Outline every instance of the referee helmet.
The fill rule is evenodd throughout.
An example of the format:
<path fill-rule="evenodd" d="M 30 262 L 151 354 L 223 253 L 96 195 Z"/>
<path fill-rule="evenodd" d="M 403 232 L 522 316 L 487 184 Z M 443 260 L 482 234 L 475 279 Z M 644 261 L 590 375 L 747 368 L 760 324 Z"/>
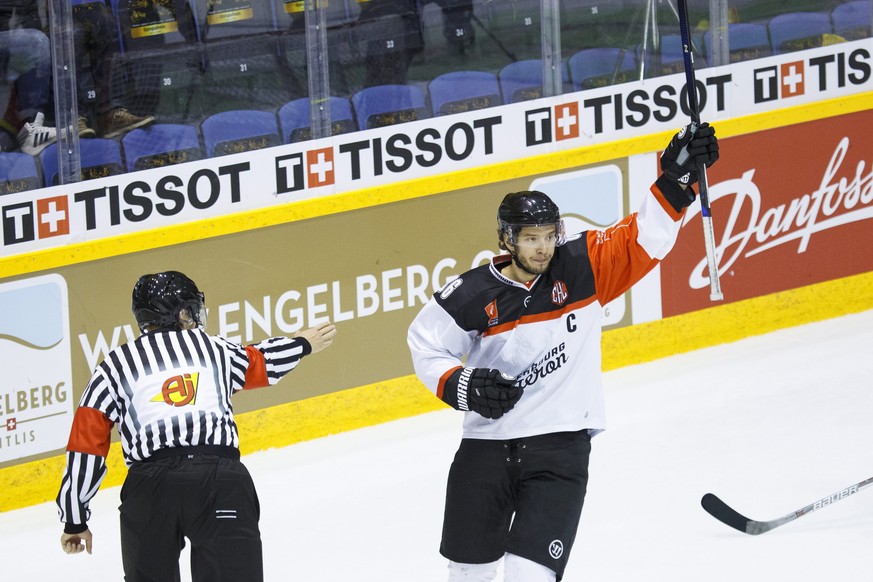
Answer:
<path fill-rule="evenodd" d="M 202 328 L 206 327 L 206 314 L 204 306 L 205 297 L 192 280 L 181 272 L 171 271 L 152 274 L 146 274 L 140 277 L 132 291 L 132 311 L 141 332 L 145 332 L 152 328 L 170 328 L 181 329 L 180 314 L 184 308 L 193 323 Z"/>

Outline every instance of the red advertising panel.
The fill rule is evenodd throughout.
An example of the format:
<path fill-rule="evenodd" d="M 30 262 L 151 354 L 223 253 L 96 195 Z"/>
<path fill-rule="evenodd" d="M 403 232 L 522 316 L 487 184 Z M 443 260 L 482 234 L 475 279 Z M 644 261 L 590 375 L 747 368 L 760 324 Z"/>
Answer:
<path fill-rule="evenodd" d="M 873 111 L 862 112 L 720 140 L 721 159 L 707 174 L 725 303 L 741 300 L 873 270 L 873 131 Z M 674 250 L 662 264 L 663 315 L 671 316 L 711 306 L 699 204 L 693 204 Z"/>

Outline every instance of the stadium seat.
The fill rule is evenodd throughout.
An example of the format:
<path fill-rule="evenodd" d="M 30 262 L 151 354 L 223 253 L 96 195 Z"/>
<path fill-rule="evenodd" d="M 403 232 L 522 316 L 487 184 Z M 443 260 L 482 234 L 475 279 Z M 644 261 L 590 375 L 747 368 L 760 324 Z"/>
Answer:
<path fill-rule="evenodd" d="M 42 187 L 42 180 L 34 156 L 19 152 L 0 152 L 0 195 L 38 189 Z"/>
<path fill-rule="evenodd" d="M 432 112 L 434 116 L 451 114 L 497 106 L 503 104 L 499 83 L 496 75 L 488 72 L 472 71 L 458 71 L 440 75 L 433 79 L 428 86 Z"/>
<path fill-rule="evenodd" d="M 513 103 L 541 98 L 543 94 L 543 69 L 542 61 L 538 59 L 530 59 L 511 63 L 505 66 L 499 71 L 498 76 L 504 103 Z"/>
<path fill-rule="evenodd" d="M 193 93 L 202 81 L 203 65 L 190 5 L 184 0 L 109 0 L 117 18 L 120 48 L 115 65 L 123 67 L 131 91 L 139 101 L 151 101 L 151 111 L 155 110 L 163 97 L 174 100 L 173 106 L 163 108 L 162 118 L 166 120 L 168 115 L 187 119 Z"/>
<path fill-rule="evenodd" d="M 831 33 L 830 17 L 826 14 L 814 12 L 793 12 L 778 15 L 772 18 L 768 24 L 771 44 L 774 54 L 796 51 L 821 46 L 823 34 Z"/>
<path fill-rule="evenodd" d="M 192 8 L 196 30 L 202 46 L 206 69 L 212 81 L 231 80 L 255 74 L 274 72 L 279 64 L 279 48 L 276 38 L 277 28 L 273 2 L 269 0 L 251 0 L 221 3 L 211 0 L 188 0 Z"/>
<path fill-rule="evenodd" d="M 294 100 L 282 106 L 277 113 L 283 143 L 292 143 L 311 139 L 311 122 L 310 99 L 307 97 Z M 340 97 L 330 97 L 329 103 L 331 122 L 331 135 L 355 132 L 357 128 L 349 99 Z"/>
<path fill-rule="evenodd" d="M 81 177 L 82 181 L 106 177 L 124 173 L 120 147 L 118 142 L 114 140 L 101 138 L 80 140 Z M 54 143 L 44 149 L 39 155 L 42 167 L 45 186 L 51 186 L 59 184 L 58 167 L 58 144 Z"/>
<path fill-rule="evenodd" d="M 430 112 L 426 105 L 424 92 L 420 87 L 411 85 L 381 85 L 363 89 L 357 92 L 352 96 L 352 100 L 358 125 L 361 130 L 414 121 L 431 117 Z"/>
<path fill-rule="evenodd" d="M 202 159 L 203 155 L 198 132 L 196 128 L 188 125 L 174 124 L 155 124 L 148 127 L 135 129 L 125 134 L 121 141 L 128 172 L 172 165 Z"/>
<path fill-rule="evenodd" d="M 854 40 L 871 37 L 871 23 L 873 23 L 873 3 L 869 0 L 855 0 L 838 5 L 832 10 L 831 15 L 834 29 L 834 33 L 848 40 Z"/>
<path fill-rule="evenodd" d="M 207 157 L 215 157 L 270 147 L 281 144 L 278 125 L 275 114 L 269 112 L 250 110 L 232 110 L 211 115 L 201 123 L 201 133 L 203 137 Z"/>
<path fill-rule="evenodd" d="M 568 68 L 574 91 L 606 86 L 629 81 L 634 77 L 636 70 L 636 60 L 632 52 L 622 48 L 609 48 L 605 47 L 579 50 L 568 59 Z"/>
<path fill-rule="evenodd" d="M 729 23 L 728 28 L 728 38 L 730 61 L 737 62 L 770 56 L 773 52 L 767 28 L 764 24 L 748 23 Z M 704 36 L 704 44 L 707 54 L 712 55 L 712 41 L 710 31 L 705 31 Z"/>

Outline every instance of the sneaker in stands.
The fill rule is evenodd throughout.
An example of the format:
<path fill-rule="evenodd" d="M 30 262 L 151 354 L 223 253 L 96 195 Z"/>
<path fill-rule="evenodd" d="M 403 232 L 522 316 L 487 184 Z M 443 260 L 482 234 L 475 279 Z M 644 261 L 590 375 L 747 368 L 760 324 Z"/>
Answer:
<path fill-rule="evenodd" d="M 55 128 L 44 126 L 44 113 L 38 112 L 33 121 L 25 123 L 18 133 L 17 138 L 21 151 L 32 155 L 36 155 L 49 145 L 57 141 L 57 132 Z"/>
<path fill-rule="evenodd" d="M 88 126 L 88 121 L 86 117 L 80 116 L 78 118 L 78 134 L 80 139 L 95 138 L 96 134 L 95 130 Z"/>
<path fill-rule="evenodd" d="M 102 134 L 104 138 L 112 138 L 132 130 L 152 123 L 154 120 L 154 116 L 137 116 L 132 114 L 124 108 L 116 108 L 100 116 L 100 126 L 102 130 Z"/>

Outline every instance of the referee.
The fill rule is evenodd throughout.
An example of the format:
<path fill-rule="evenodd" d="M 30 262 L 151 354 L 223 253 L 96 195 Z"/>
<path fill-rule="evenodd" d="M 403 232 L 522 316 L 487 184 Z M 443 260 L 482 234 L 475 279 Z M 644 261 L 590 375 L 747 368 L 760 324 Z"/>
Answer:
<path fill-rule="evenodd" d="M 180 581 L 179 558 L 186 536 L 191 542 L 191 567 L 193 582 L 263 581 L 263 564 L 259 525 L 259 502 L 252 478 L 241 461 L 231 399 L 236 391 L 274 385 L 304 357 L 330 346 L 337 331 L 329 322 L 303 331 L 293 338 L 275 337 L 247 347 L 205 333 L 204 295 L 192 280 L 178 271 L 142 275 L 132 290 L 132 310 L 142 335 L 136 340 L 112 350 L 96 368 L 76 410 L 67 447 L 66 466 L 57 500 L 61 522 L 65 523 L 60 545 L 66 553 L 92 552 L 92 533 L 88 530 L 89 504 L 106 474 L 106 462 L 113 425 L 117 425 L 128 473 L 121 492 L 120 519 L 122 560 L 126 581 Z"/>

